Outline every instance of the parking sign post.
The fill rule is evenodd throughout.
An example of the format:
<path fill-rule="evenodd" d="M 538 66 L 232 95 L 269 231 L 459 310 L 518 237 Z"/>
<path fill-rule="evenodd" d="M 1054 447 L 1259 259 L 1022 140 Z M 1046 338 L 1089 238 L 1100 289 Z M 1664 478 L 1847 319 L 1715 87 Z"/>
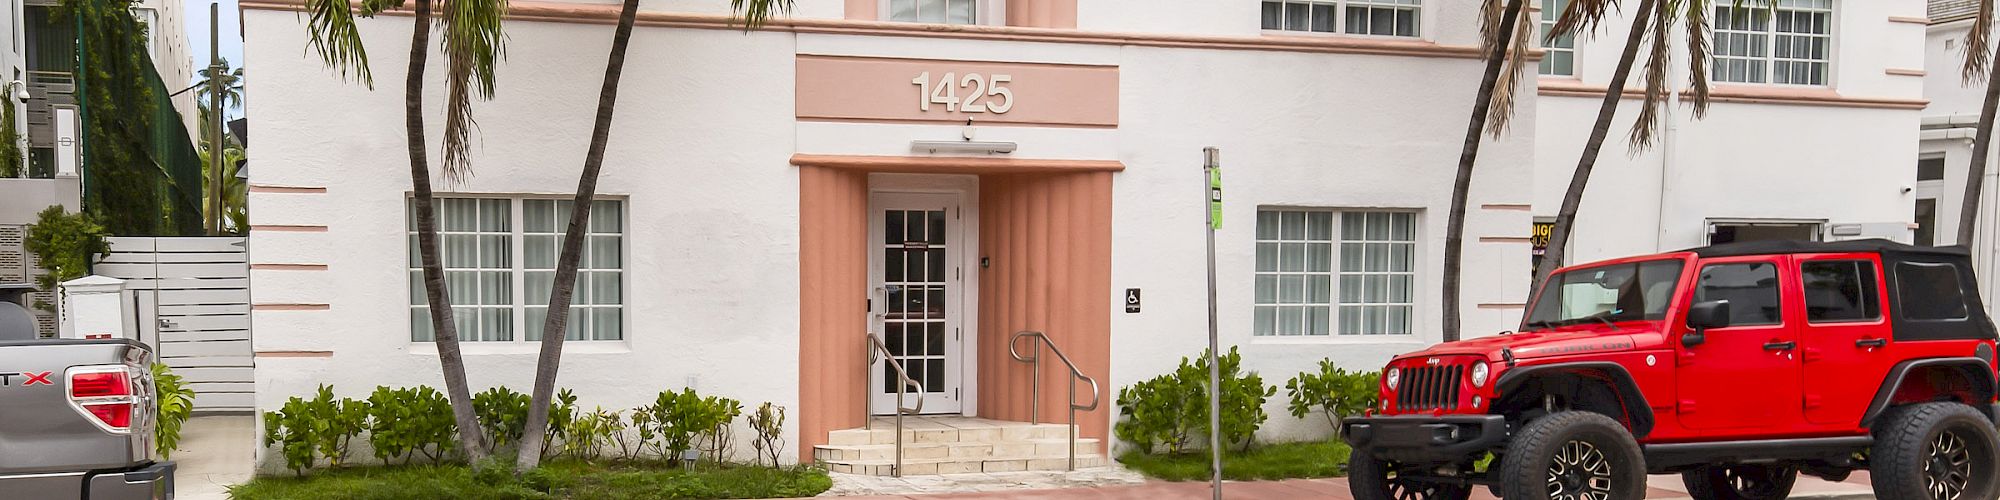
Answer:
<path fill-rule="evenodd" d="M 1209 415 L 1209 442 L 1212 461 L 1212 493 L 1214 500 L 1222 500 L 1222 454 L 1223 444 L 1220 437 L 1219 422 L 1220 399 L 1218 322 L 1217 318 L 1215 233 L 1221 226 L 1222 193 L 1220 175 L 1219 148 L 1207 146 L 1204 150 L 1204 194 L 1206 213 L 1206 256 L 1208 313 Z"/>

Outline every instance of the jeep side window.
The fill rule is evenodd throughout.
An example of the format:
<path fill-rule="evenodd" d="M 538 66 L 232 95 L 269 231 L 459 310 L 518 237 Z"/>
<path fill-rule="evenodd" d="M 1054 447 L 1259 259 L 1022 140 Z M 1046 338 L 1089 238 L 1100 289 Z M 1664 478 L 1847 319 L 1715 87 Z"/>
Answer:
<path fill-rule="evenodd" d="M 1810 261 L 1800 264 L 1808 321 L 1812 323 L 1866 321 L 1881 318 L 1875 265 L 1871 261 L 1857 260 L 1829 260 L 1825 261 Z"/>
<path fill-rule="evenodd" d="M 1772 325 L 1781 323 L 1777 270 L 1774 264 L 1766 262 L 1713 264 L 1703 266 L 1695 292 L 1694 302 L 1718 300 L 1730 300 L 1730 326 Z"/>
<path fill-rule="evenodd" d="M 1956 266 L 1940 263 L 1898 262 L 1895 269 L 1898 300 L 1902 318 L 1913 320 L 1962 320 L 1967 318 L 1968 314 Z"/>

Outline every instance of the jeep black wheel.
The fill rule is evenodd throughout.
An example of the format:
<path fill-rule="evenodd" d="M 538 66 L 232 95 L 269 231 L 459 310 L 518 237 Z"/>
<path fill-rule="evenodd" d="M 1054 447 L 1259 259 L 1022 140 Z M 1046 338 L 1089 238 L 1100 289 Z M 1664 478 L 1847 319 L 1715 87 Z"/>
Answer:
<path fill-rule="evenodd" d="M 1502 497 L 1511 500 L 1641 500 L 1645 491 L 1645 469 L 1638 445 L 1622 425 L 1606 416 L 1589 412 L 1567 411 L 1556 413 L 1530 421 L 1512 439 L 1506 460 L 1501 461 L 1498 477 Z"/>
<path fill-rule="evenodd" d="M 1470 495 L 1470 487 L 1464 485 L 1414 479 L 1400 472 L 1409 467 L 1373 458 L 1361 450 L 1352 450 L 1348 466 L 1350 491 L 1355 500 L 1466 500 Z"/>
<path fill-rule="evenodd" d="M 1706 466 L 1681 474 L 1691 497 L 1697 500 L 1780 500 L 1788 497 L 1799 474 L 1796 468 L 1788 466 L 1764 465 L 1734 465 L 1730 466 Z"/>
<path fill-rule="evenodd" d="M 1991 421 L 1976 409 L 1960 403 L 1941 402 L 1912 405 L 1894 409 L 1876 422 L 1875 443 L 1870 456 L 1871 479 L 1878 498 L 1885 500 L 1992 500 L 2000 496 L 2000 477 L 1996 477 L 1996 457 L 2000 457 L 2000 444 Z"/>

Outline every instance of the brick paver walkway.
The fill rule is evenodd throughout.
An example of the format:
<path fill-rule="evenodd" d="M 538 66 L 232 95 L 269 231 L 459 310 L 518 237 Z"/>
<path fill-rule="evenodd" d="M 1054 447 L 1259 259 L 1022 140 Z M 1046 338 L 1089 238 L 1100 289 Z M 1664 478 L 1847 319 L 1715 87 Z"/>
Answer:
<path fill-rule="evenodd" d="M 1038 490 L 1024 490 L 971 493 L 839 497 L 844 499 L 865 500 L 1021 499 L 1064 499 L 1197 500 L 1211 498 L 1208 484 L 1199 482 L 1178 483 L 1155 481 L 1140 485 Z M 1352 500 L 1346 480 L 1342 478 L 1241 482 L 1226 482 L 1224 490 L 1228 499 L 1275 499 L 1279 500 L 1316 499 Z M 1834 483 L 1801 476 L 1792 498 L 1870 498 L 1867 474 L 1859 471 L 1845 482 Z M 1656 500 L 1689 498 L 1677 476 L 1650 476 L 1647 499 Z M 1472 499 L 1477 500 L 1496 500 L 1483 488 L 1476 488 Z"/>

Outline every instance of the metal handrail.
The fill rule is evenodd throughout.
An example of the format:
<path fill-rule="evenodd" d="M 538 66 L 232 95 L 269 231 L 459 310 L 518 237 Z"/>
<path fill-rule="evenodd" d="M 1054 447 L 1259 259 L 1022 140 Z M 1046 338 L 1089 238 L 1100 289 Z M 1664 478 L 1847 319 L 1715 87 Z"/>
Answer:
<path fill-rule="evenodd" d="M 896 359 L 876 334 L 871 332 L 866 335 L 867 339 L 863 381 L 864 413 L 864 429 L 872 430 L 873 412 L 872 380 L 876 355 L 880 353 L 884 362 L 893 369 L 898 379 L 896 402 L 896 409 L 894 413 L 895 431 L 894 465 L 891 472 L 892 477 L 900 477 L 903 470 L 904 433 L 903 416 L 920 414 L 923 406 L 923 386 L 909 376 L 900 360 Z M 912 407 L 904 407 L 905 394 L 911 389 L 915 389 L 917 394 L 916 405 Z"/>
<path fill-rule="evenodd" d="M 1043 332 L 1029 331 L 1020 331 L 1011 337 L 1009 343 L 1009 354 L 1014 360 L 1033 364 L 1033 379 L 1030 420 L 1032 424 L 1039 424 L 1039 404 L 1041 388 L 1040 351 L 1044 344 L 1063 363 L 1070 373 L 1068 388 L 1069 393 L 1068 400 L 1069 406 L 1067 430 L 1068 434 L 1068 470 L 1072 471 L 1076 470 L 1076 411 L 1094 411 L 1100 405 L 1102 393 L 1096 380 L 1084 374 L 1080 370 Z M 1089 384 L 1091 396 L 1089 404 L 1081 405 L 1076 402 L 1076 382 L 1079 378 Z M 1031 356 L 1024 357 L 1017 349 L 1018 340 L 1024 337 L 1034 337 L 1039 339 Z"/>

